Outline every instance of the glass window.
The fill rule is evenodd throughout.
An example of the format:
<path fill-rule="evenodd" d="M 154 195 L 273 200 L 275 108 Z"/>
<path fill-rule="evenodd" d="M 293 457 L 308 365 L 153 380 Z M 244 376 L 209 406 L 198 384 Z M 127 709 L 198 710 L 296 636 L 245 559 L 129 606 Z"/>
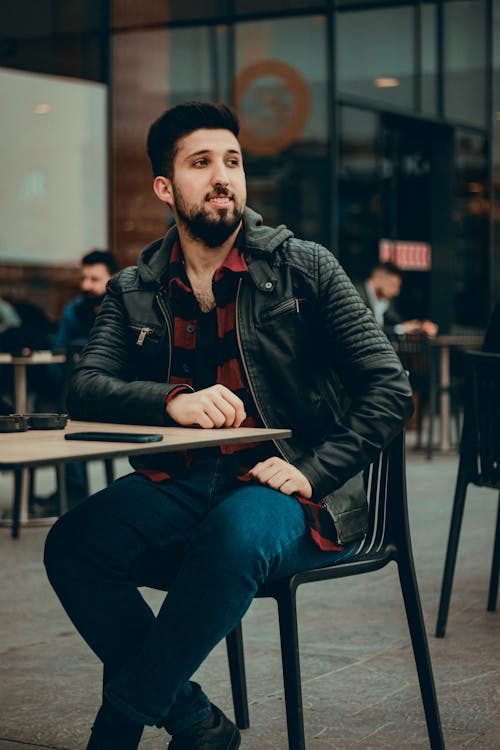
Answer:
<path fill-rule="evenodd" d="M 437 111 L 437 9 L 435 3 L 423 3 L 421 8 L 421 108 L 423 113 L 431 115 L 436 115 Z"/>
<path fill-rule="evenodd" d="M 381 233 L 381 183 L 386 172 L 389 176 L 390 164 L 379 160 L 377 143 L 378 139 L 378 114 L 344 106 L 340 108 L 339 125 L 338 188 L 339 212 L 339 257 L 346 270 L 354 280 L 363 280 L 378 257 L 378 244 Z"/>
<path fill-rule="evenodd" d="M 240 139 L 244 150 L 250 205 L 263 215 L 268 224 L 284 222 L 302 237 L 329 244 L 330 206 L 328 146 L 328 109 L 326 43 L 326 23 L 323 17 L 315 16 L 240 23 L 235 28 L 236 75 L 234 89 L 234 98 L 241 122 Z"/>
<path fill-rule="evenodd" d="M 136 262 L 138 251 L 153 238 L 162 235 L 171 217 L 169 212 L 152 194 L 152 176 L 146 153 L 146 138 L 150 124 L 168 107 L 187 100 L 228 100 L 227 44 L 225 27 L 199 27 L 190 28 L 162 29 L 115 33 L 113 48 L 113 131 L 112 135 L 113 157 L 113 208 L 114 246 L 118 248 L 122 264 Z"/>
<path fill-rule="evenodd" d="M 393 8 L 382 8 L 338 13 L 336 35 L 338 87 L 339 92 L 376 100 L 381 103 L 405 107 L 413 107 L 415 82 L 414 67 L 415 54 L 414 49 L 414 12 L 412 6 Z"/>
<path fill-rule="evenodd" d="M 492 204 L 493 238 L 492 247 L 493 256 L 491 260 L 493 296 L 493 301 L 500 300 L 500 0 L 494 0 L 493 9 L 493 109 L 494 116 L 492 135 L 493 139 L 492 152 L 493 189 Z"/>
<path fill-rule="evenodd" d="M 227 10 L 227 0 L 176 0 L 149 0 L 145 2 L 137 2 L 137 0 L 114 0 L 111 4 L 112 12 L 112 26 L 117 29 L 165 24 L 172 21 L 186 21 L 204 19 L 208 20 L 214 17 L 225 15 Z"/>
<path fill-rule="evenodd" d="M 453 287 L 455 299 L 455 319 L 457 324 L 463 326 L 484 327 L 488 313 L 488 248 L 489 218 L 487 142 L 484 136 L 464 130 L 457 130 L 455 142 L 455 195 L 453 215 L 455 242 Z"/>
<path fill-rule="evenodd" d="M 486 0 L 448 0 L 444 6 L 445 111 L 445 117 L 484 127 L 486 123 L 486 81 L 485 77 L 486 61 Z"/>

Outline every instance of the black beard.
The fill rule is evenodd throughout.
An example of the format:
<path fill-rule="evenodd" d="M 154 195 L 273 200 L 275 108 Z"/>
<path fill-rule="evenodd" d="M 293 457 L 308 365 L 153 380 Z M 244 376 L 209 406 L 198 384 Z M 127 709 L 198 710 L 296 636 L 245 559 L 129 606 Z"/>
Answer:
<path fill-rule="evenodd" d="M 189 217 L 177 209 L 179 221 L 184 225 L 191 238 L 197 240 L 202 240 L 208 247 L 213 248 L 219 247 L 228 239 L 238 226 L 241 220 L 241 215 L 235 214 L 231 217 L 227 216 L 228 211 L 224 210 L 221 214 L 219 220 L 211 220 L 201 211 Z"/>
<path fill-rule="evenodd" d="M 229 209 L 220 209 L 217 218 L 210 218 L 203 209 L 197 211 L 189 214 L 184 210 L 183 199 L 181 195 L 176 193 L 174 185 L 174 196 L 177 200 L 175 205 L 178 222 L 182 224 L 192 239 L 203 241 L 209 248 L 216 248 L 222 245 L 233 233 L 237 228 L 243 216 L 243 211 L 238 208 L 233 201 L 234 212 L 231 216 Z M 216 190 L 217 195 L 229 195 L 229 191 L 222 187 Z"/>

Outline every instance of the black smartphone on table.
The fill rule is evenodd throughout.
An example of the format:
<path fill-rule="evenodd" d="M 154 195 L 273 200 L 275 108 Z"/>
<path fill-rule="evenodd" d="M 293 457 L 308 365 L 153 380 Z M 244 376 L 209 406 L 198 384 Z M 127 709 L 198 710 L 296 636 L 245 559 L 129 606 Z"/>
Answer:
<path fill-rule="evenodd" d="M 64 437 L 68 440 L 105 441 L 106 442 L 132 442 L 136 443 L 155 442 L 163 441 L 163 435 L 155 433 L 129 433 L 119 432 L 91 431 L 66 433 Z"/>

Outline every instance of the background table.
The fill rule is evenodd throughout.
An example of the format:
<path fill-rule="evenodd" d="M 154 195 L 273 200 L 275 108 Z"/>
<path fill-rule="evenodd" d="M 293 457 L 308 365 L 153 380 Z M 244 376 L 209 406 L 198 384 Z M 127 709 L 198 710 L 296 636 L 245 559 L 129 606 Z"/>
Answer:
<path fill-rule="evenodd" d="M 184 449 L 193 449 L 239 443 L 248 443 L 284 439 L 291 436 L 290 429 L 254 428 L 239 428 L 211 429 L 101 423 L 91 422 L 69 421 L 65 430 L 31 430 L 21 433 L 0 433 L 0 470 L 10 469 L 16 472 L 12 535 L 18 536 L 18 522 L 25 523 L 28 517 L 27 498 L 25 490 L 27 479 L 27 468 L 55 464 L 62 468 L 62 464 L 82 460 L 96 460 L 135 455 L 177 451 Z M 160 434 L 164 437 L 161 442 L 144 443 L 65 440 L 64 434 L 78 431 L 105 431 Z"/>
<path fill-rule="evenodd" d="M 440 449 L 445 451 L 450 449 L 450 395 L 449 391 L 451 382 L 450 363 L 450 349 L 455 348 L 465 350 L 479 348 L 482 346 L 484 335 L 480 334 L 467 334 L 456 334 L 440 335 L 429 339 L 429 345 L 434 348 L 438 356 L 438 372 L 440 396 L 440 424 L 439 445 Z"/>
<path fill-rule="evenodd" d="M 49 351 L 37 351 L 28 356 L 17 356 L 7 353 L 0 353 L 0 365 L 11 365 L 14 369 L 14 402 L 15 412 L 22 414 L 27 413 L 27 386 L 26 367 L 31 366 L 54 364 L 64 364 L 67 357 L 63 354 L 54 354 Z"/>

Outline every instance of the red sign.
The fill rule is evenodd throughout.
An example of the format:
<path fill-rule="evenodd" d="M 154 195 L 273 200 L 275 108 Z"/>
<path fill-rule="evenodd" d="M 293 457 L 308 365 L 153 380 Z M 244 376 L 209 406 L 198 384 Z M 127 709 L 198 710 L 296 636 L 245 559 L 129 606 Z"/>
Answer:
<path fill-rule="evenodd" d="M 382 262 L 392 262 L 403 270 L 429 271 L 431 267 L 431 247 L 429 243 L 381 239 L 379 242 L 379 260 Z"/>

